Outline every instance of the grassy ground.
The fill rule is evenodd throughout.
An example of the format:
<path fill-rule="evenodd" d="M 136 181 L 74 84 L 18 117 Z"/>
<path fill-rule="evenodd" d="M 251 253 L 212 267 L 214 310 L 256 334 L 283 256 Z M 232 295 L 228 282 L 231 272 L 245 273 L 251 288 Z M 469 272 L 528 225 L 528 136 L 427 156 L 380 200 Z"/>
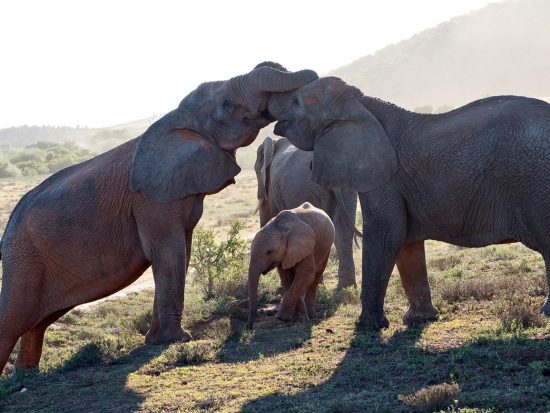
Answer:
<path fill-rule="evenodd" d="M 550 324 L 535 311 L 543 303 L 546 290 L 543 263 L 539 255 L 519 245 L 514 244 L 476 249 L 464 249 L 432 241 L 427 243 L 427 256 L 434 301 L 440 312 L 439 320 L 421 327 L 408 329 L 400 322 L 407 306 L 397 272 L 392 276 L 385 306 L 392 326 L 378 334 L 356 331 L 355 322 L 359 313 L 358 291 L 335 292 L 337 262 L 332 259 L 317 301 L 320 318 L 308 323 L 292 324 L 278 322 L 272 316 L 262 315 L 253 333 L 244 329 L 245 314 L 232 303 L 202 300 L 191 282 L 187 284 L 184 326 L 194 335 L 194 342 L 164 346 L 144 346 L 143 335 L 147 330 L 152 304 L 152 291 L 145 291 L 99 305 L 88 311 L 73 310 L 48 330 L 39 372 L 16 375 L 0 380 L 0 411 L 11 412 L 126 412 L 130 411 L 187 412 L 407 412 L 411 411 L 510 412 L 550 412 Z M 255 186 L 253 172 L 249 171 L 237 178 L 238 184 L 217 195 L 207 198 L 202 225 L 224 230 L 233 218 L 245 219 L 244 237 L 251 237 L 257 229 L 257 216 L 251 215 L 255 205 Z M 3 182 L 0 213 L 5 214 L 18 198 L 24 184 Z M 275 291 L 276 279 L 271 274 L 263 287 Z M 356 262 L 360 264 L 360 251 L 356 250 Z"/>

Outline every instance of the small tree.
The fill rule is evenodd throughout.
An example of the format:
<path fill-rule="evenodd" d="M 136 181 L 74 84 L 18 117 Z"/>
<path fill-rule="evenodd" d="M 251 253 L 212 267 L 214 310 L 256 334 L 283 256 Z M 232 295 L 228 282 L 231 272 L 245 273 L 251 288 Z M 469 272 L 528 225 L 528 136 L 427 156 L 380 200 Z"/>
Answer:
<path fill-rule="evenodd" d="M 245 275 L 247 270 L 247 257 L 248 243 L 243 239 L 239 237 L 239 232 L 245 225 L 240 221 L 233 221 L 231 225 L 225 240 L 219 243 L 215 241 L 215 231 L 198 226 L 194 232 L 193 250 L 191 256 L 190 266 L 196 270 L 194 281 L 200 288 L 206 300 L 216 297 L 227 297 L 242 298 L 246 293 Z"/>

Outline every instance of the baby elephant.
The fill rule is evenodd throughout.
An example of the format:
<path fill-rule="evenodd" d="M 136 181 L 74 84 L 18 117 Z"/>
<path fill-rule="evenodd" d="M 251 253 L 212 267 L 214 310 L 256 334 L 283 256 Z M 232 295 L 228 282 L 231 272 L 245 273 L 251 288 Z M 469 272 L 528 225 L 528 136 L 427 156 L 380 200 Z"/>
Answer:
<path fill-rule="evenodd" d="M 280 276 L 284 294 L 277 317 L 285 321 L 305 321 L 315 316 L 314 304 L 318 285 L 321 281 L 329 257 L 331 246 L 334 240 L 334 226 L 328 215 L 323 211 L 307 202 L 296 208 L 282 211 L 265 225 L 256 235 L 252 243 L 248 280 L 249 302 L 249 313 L 247 326 L 251 329 L 255 319 L 257 307 L 257 293 L 260 274 L 266 274 L 271 270 L 276 267 Z"/>

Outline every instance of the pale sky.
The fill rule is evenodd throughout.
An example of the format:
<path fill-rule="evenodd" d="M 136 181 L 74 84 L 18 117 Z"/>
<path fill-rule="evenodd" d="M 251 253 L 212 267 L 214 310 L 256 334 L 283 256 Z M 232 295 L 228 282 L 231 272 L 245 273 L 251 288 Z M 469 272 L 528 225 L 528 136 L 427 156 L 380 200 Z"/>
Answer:
<path fill-rule="evenodd" d="M 23 125 L 109 126 L 165 113 L 176 107 L 184 96 L 204 81 L 226 79 L 249 71 L 258 63 L 265 60 L 277 61 L 291 70 L 310 68 L 322 74 L 454 17 L 485 6 L 490 0 L 315 0 L 280 0 L 271 2 L 246 0 L 221 1 L 201 0 L 194 1 L 58 0 L 2 0 L 0 4 L 0 128 Z"/>

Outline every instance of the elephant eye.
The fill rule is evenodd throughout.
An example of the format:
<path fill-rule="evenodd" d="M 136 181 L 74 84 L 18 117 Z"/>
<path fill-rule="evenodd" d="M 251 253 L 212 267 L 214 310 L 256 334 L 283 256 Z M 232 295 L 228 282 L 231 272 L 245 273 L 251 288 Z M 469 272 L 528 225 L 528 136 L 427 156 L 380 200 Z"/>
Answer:
<path fill-rule="evenodd" d="M 222 105 L 223 109 L 225 110 L 229 110 L 232 104 L 231 100 L 229 99 L 225 99 Z"/>
<path fill-rule="evenodd" d="M 299 106 L 300 104 L 299 100 L 297 100 L 299 99 L 295 97 L 292 102 L 294 106 Z"/>
<path fill-rule="evenodd" d="M 271 255 L 274 251 L 273 250 L 269 250 L 265 253 L 268 255 Z"/>

